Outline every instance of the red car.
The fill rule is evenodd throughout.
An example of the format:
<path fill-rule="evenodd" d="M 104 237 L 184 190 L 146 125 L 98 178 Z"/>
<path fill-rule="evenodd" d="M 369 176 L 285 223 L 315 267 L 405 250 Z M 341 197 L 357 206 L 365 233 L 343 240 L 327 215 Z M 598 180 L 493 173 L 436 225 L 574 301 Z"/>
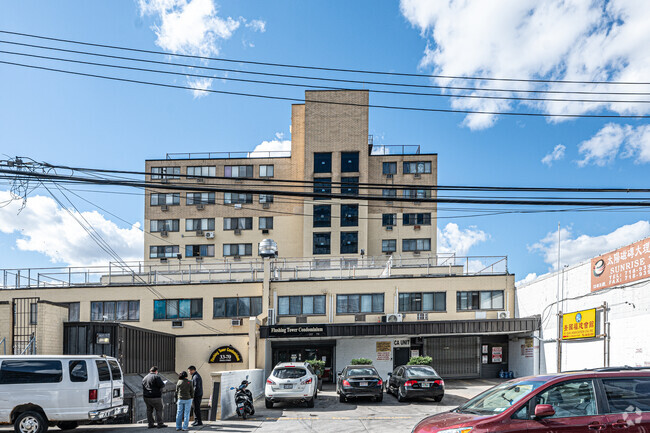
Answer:
<path fill-rule="evenodd" d="M 566 433 L 650 433 L 650 370 L 622 367 L 526 377 L 505 382 L 480 394 L 461 406 L 450 411 L 425 418 L 414 427 L 412 433 L 478 433 L 491 432 Z"/>

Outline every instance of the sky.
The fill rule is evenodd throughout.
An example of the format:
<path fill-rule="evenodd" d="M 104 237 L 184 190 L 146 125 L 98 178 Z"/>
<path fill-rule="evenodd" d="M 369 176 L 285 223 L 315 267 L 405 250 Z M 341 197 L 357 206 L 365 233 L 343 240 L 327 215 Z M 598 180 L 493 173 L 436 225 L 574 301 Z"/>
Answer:
<path fill-rule="evenodd" d="M 0 30 L 175 53 L 253 61 L 420 74 L 560 80 L 648 82 L 650 66 L 650 8 L 635 0 L 588 1 L 552 0 L 544 2 L 516 0 L 474 1 L 291 1 L 145 0 L 113 2 L 59 1 L 25 1 L 0 4 Z M 255 149 L 288 149 L 291 102 L 115 82 L 0 64 L 0 150 L 1 158 L 20 156 L 65 165 L 143 171 L 145 159 L 164 158 L 167 152 L 247 151 Z M 419 145 L 422 152 L 438 154 L 438 183 L 444 185 L 560 186 L 583 187 L 648 187 L 650 156 L 650 127 L 645 119 L 553 118 L 401 111 L 370 108 L 370 131 L 377 145 Z M 561 266 L 575 263 L 650 235 L 648 211 L 636 209 L 487 215 L 450 205 L 438 206 L 438 251 L 455 251 L 460 255 L 508 256 L 509 269 L 518 281 L 546 273 L 557 266 L 557 232 L 560 225 Z M 0 184 L 0 268 L 15 268 L 102 264 L 109 258 L 95 246 L 73 217 L 85 216 L 125 260 L 142 259 L 144 202 L 140 191 L 115 188 L 78 187 L 71 199 L 77 207 L 68 213 L 43 189 L 32 190 L 23 210 L 21 201 L 11 200 L 7 181 Z M 625 102 L 512 101 L 493 99 L 425 97 L 372 93 L 371 104 L 464 110 L 623 115 L 650 114 L 650 104 Z M 247 64 L 181 59 L 194 65 L 336 78 L 505 89 L 489 95 L 531 96 L 524 90 L 650 92 L 650 85 L 574 84 L 396 77 L 256 67 Z M 218 77 L 214 79 L 112 70 L 0 53 L 1 60 L 221 91 L 254 93 L 302 99 L 305 89 L 228 81 L 220 78 L 253 77 L 230 72 L 201 71 Z M 84 57 L 0 43 L 0 50 L 90 60 Z M 85 48 L 0 33 L 0 40 L 81 49 Z M 146 58 L 173 59 L 142 54 Z"/>

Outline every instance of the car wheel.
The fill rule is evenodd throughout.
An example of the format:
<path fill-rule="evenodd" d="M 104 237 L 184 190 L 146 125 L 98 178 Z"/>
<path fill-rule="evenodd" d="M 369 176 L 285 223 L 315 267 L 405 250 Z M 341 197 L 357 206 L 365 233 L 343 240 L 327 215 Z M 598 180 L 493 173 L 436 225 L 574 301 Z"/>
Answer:
<path fill-rule="evenodd" d="M 377 402 L 382 402 L 383 400 L 383 393 L 379 395 L 375 398 L 376 403 Z"/>
<path fill-rule="evenodd" d="M 317 399 L 318 397 L 318 389 L 316 389 L 314 395 L 314 399 Z"/>
<path fill-rule="evenodd" d="M 65 422 L 61 422 L 57 423 L 57 427 L 61 430 L 68 430 L 75 429 L 77 426 L 78 428 L 78 422 L 72 421 L 67 421 Z"/>
<path fill-rule="evenodd" d="M 397 391 L 397 399 L 399 402 L 403 402 L 406 400 L 406 396 L 403 394 L 401 388 L 398 388 Z"/>
<path fill-rule="evenodd" d="M 339 402 L 341 403 L 345 403 L 347 400 L 344 394 L 343 393 L 339 393 Z"/>
<path fill-rule="evenodd" d="M 45 418 L 41 413 L 33 411 L 28 411 L 20 414 L 16 419 L 14 424 L 14 428 L 16 433 L 44 433 L 48 430 L 48 425 Z"/>
<path fill-rule="evenodd" d="M 437 402 L 441 402 L 443 398 L 444 395 L 442 395 L 434 397 L 434 401 Z"/>
<path fill-rule="evenodd" d="M 269 399 L 265 399 L 265 407 L 268 409 L 270 409 L 274 407 L 274 402 Z"/>
<path fill-rule="evenodd" d="M 315 404 L 314 398 L 307 400 L 306 403 L 307 408 L 314 408 Z"/>

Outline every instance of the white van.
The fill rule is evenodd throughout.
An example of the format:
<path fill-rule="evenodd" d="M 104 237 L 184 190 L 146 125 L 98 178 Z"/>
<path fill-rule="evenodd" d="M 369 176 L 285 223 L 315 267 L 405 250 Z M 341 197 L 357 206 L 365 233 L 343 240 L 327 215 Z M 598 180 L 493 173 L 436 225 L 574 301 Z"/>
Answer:
<path fill-rule="evenodd" d="M 115 358 L 102 356 L 89 355 L 75 356 L 17 355 L 15 356 L 0 356 L 0 424 L 14 424 L 16 433 L 45 433 L 50 425 L 55 425 L 64 430 L 73 429 L 80 423 L 111 418 L 128 412 L 128 406 L 123 403 L 123 380 L 121 368 Z"/>

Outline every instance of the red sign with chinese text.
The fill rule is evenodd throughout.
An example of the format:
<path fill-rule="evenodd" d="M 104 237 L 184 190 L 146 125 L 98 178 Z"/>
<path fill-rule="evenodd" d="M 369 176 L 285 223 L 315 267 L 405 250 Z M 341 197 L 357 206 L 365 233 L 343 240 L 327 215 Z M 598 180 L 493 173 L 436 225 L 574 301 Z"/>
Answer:
<path fill-rule="evenodd" d="M 600 256 L 591 260 L 591 291 L 595 291 L 639 280 L 646 278 L 650 278 L 650 238 L 647 238 L 630 245 Z"/>

